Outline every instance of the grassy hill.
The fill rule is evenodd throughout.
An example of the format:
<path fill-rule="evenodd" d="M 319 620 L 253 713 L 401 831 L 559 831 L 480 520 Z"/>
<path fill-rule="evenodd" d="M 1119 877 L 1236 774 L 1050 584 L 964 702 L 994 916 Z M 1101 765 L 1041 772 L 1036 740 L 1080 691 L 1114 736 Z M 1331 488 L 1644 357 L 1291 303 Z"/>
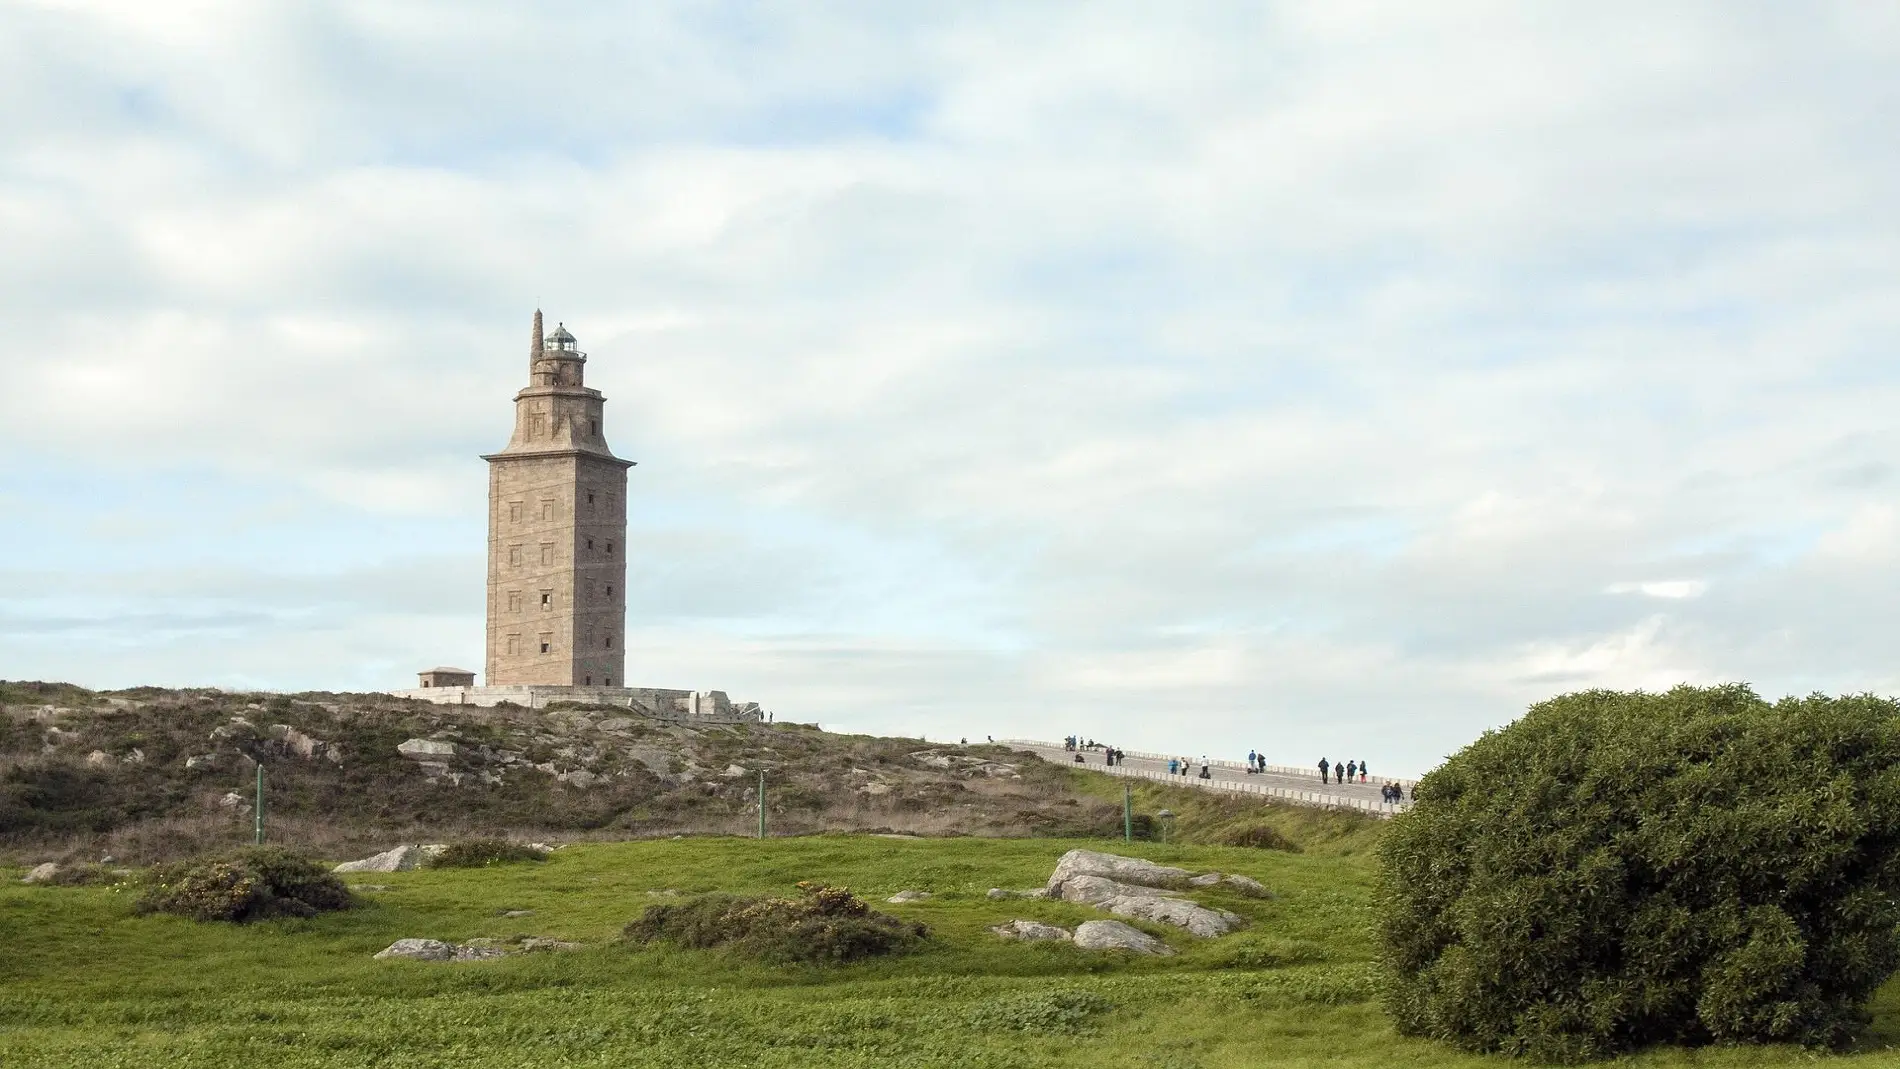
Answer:
<path fill-rule="evenodd" d="M 768 821 L 774 835 L 850 830 L 997 837 L 1116 836 L 1122 829 L 1120 783 L 996 746 L 942 746 L 911 739 L 840 735 L 797 724 L 692 726 L 637 717 L 612 707 L 558 706 L 550 710 L 461 708 L 371 694 L 311 693 L 285 696 L 152 688 L 96 692 L 66 684 L 0 683 L 0 855 L 21 863 L 111 857 L 136 864 L 250 840 L 255 769 L 264 765 L 269 839 L 340 858 L 403 843 L 481 834 L 566 841 L 755 831 L 757 769 L 766 769 Z M 1165 807 L 1180 814 L 1171 831 L 1179 841 L 1288 845 L 1291 833 L 1323 850 L 1361 850 L 1377 832 L 1372 821 L 1265 805 L 1261 800 L 1145 785 L 1138 788 L 1138 833 L 1152 839 L 1165 831 L 1151 816 Z"/>
<path fill-rule="evenodd" d="M 239 927 L 133 915 L 126 893 L 103 887 L 41 887 L 0 880 L 0 1066 L 45 1066 L 500 1067 L 535 1066 L 1068 1066 L 1191 1069 L 1250 1066 L 1404 1066 L 1408 1069 L 1513 1065 L 1394 1036 L 1376 1004 L 1369 942 L 1371 859 L 1304 840 L 1304 853 L 1138 843 L 1133 852 L 1163 862 L 1249 874 L 1276 892 L 1270 900 L 1206 893 L 1198 897 L 1248 917 L 1245 931 L 1208 941 L 1150 925 L 1181 952 L 1173 958 L 1141 958 L 996 939 L 986 927 L 1019 917 L 1069 925 L 1101 914 L 1066 902 L 988 900 L 987 888 L 1039 885 L 1064 849 L 1103 842 L 827 835 L 762 841 L 713 837 L 568 846 L 544 864 L 354 876 L 381 888 L 352 912 Z M 767 967 L 715 952 L 632 946 L 617 939 L 621 926 L 673 892 L 784 893 L 803 878 L 848 884 L 875 902 L 899 890 L 932 890 L 933 900 L 878 908 L 929 924 L 932 934 L 923 953 L 845 967 Z M 520 934 L 581 941 L 585 950 L 465 963 L 377 962 L 370 955 L 402 936 L 462 940 Z M 1803 1050 L 1717 1050 L 1644 1054 L 1628 1064 L 1650 1066 L 1791 1066 L 1816 1060 Z M 1826 1061 L 1848 1067 L 1896 1064 L 1883 1046 L 1900 1038 L 1900 999 L 1891 988 L 1876 1001 L 1867 1052 Z"/>

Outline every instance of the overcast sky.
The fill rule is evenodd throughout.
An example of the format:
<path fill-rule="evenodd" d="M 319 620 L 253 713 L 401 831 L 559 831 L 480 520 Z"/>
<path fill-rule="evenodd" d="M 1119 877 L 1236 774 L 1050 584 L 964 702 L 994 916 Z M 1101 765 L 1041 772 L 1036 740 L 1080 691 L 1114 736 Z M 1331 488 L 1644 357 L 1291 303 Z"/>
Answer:
<path fill-rule="evenodd" d="M 1365 759 L 1380 771 L 1417 772 L 1534 701 L 1568 690 L 1746 679 L 1764 693 L 1900 690 L 1900 208 L 1900 7 L 1890 3 L 947 4 L 14 2 L 0 8 L 0 677 L 286 689 L 410 687 L 419 667 L 482 664 L 485 453 L 506 442 L 535 307 L 577 334 L 630 476 L 629 675 L 635 684 L 719 690 L 825 727 L 946 737 L 1090 735 L 1136 749 Z"/>

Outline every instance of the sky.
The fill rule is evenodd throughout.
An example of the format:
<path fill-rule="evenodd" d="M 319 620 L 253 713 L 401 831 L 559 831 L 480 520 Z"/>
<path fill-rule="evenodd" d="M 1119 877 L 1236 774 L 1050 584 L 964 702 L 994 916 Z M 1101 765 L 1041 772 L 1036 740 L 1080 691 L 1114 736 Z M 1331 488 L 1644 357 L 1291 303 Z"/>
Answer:
<path fill-rule="evenodd" d="M 630 482 L 628 673 L 635 685 L 719 690 L 825 728 L 933 737 L 1096 737 L 1131 750 L 1365 760 L 1380 772 L 1417 773 L 1538 701 L 1573 689 L 1748 681 L 1764 694 L 1900 691 L 1900 330 L 1900 6 L 1877 3 L 927 3 L 11 2 L 0 19 L 0 678 L 297 690 L 397 689 L 434 664 L 482 665 L 486 465 L 507 438 L 535 307 L 577 334 Z"/>

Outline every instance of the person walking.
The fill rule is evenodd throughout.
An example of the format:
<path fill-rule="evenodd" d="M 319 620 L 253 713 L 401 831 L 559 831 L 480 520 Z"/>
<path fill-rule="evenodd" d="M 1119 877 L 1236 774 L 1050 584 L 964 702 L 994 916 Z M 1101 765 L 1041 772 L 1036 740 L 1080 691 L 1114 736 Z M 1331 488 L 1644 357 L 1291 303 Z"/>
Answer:
<path fill-rule="evenodd" d="M 1247 774 L 1254 774 L 1257 760 L 1257 752 L 1250 749 L 1247 759 Z"/>
<path fill-rule="evenodd" d="M 1344 782 L 1351 782 L 1355 779 L 1356 773 L 1356 763 L 1350 759 L 1346 766 L 1346 774 Z"/>
<path fill-rule="evenodd" d="M 1177 774 L 1178 766 L 1178 761 L 1173 758 L 1169 758 L 1167 770 L 1170 776 Z"/>
<path fill-rule="evenodd" d="M 1362 759 L 1359 763 L 1360 782 L 1367 783 L 1368 767 Z"/>
<path fill-rule="evenodd" d="M 1330 782 L 1330 766 L 1329 761 L 1323 757 L 1319 761 L 1318 766 L 1321 776 L 1321 780 L 1323 785 Z"/>

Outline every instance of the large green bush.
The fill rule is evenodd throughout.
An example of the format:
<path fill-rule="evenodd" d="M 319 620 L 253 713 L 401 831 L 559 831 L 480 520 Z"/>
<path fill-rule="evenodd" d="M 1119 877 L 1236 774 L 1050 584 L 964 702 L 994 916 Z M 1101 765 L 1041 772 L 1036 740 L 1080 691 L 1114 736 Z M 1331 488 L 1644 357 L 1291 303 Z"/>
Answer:
<path fill-rule="evenodd" d="M 354 902 L 346 886 L 327 869 L 305 857 L 280 848 L 262 847 L 241 850 L 227 855 L 155 867 L 136 906 L 141 913 L 161 912 L 189 917 L 196 920 L 243 922 L 274 917 L 311 917 L 317 913 L 350 908 Z"/>
<path fill-rule="evenodd" d="M 1873 696 L 1764 701 L 1742 684 L 1655 694 L 1590 691 L 1547 700 L 1508 728 L 1485 734 L 1419 783 L 1414 809 L 1394 820 L 1382 843 L 1382 931 L 1386 1003 L 1402 1032 L 1444 1039 L 1464 1048 L 1567 1062 L 1606 1056 L 1652 1043 L 1779 1041 L 1831 1047 L 1850 1039 L 1865 1019 L 1860 1004 L 1900 963 L 1900 705 Z"/>
<path fill-rule="evenodd" d="M 873 910 L 847 888 L 801 881 L 797 898 L 741 898 L 720 894 L 703 895 L 680 903 L 650 905 L 640 918 L 625 927 L 627 939 L 641 943 L 663 941 L 690 948 L 730 947 L 743 955 L 778 964 L 840 964 L 872 957 L 899 954 L 918 948 L 929 929 Z"/>

